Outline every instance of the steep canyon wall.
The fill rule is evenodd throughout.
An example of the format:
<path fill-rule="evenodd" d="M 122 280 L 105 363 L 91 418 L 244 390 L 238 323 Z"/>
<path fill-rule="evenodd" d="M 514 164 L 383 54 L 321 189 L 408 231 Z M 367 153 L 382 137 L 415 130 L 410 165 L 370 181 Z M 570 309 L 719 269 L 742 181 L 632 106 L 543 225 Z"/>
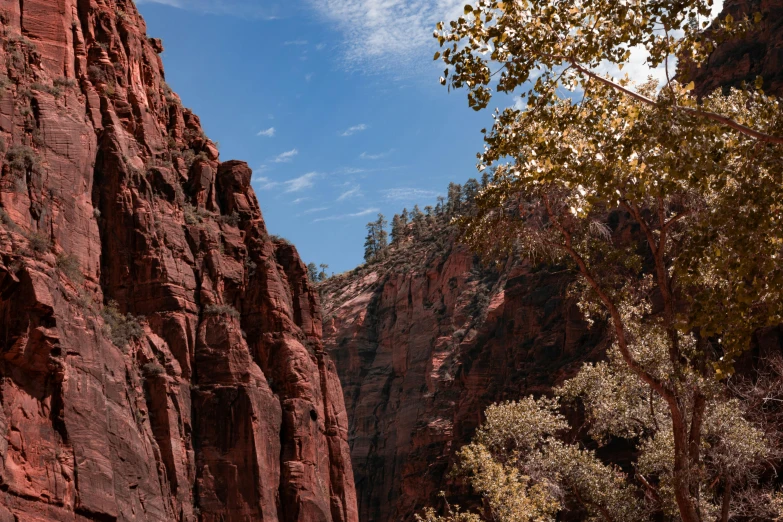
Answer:
<path fill-rule="evenodd" d="M 0 0 L 0 150 L 3 160 L 0 187 L 0 521 L 250 521 L 353 522 L 358 521 L 342 391 L 332 361 L 322 348 L 319 297 L 309 287 L 304 266 L 291 245 L 268 235 L 244 162 L 220 162 L 217 148 L 203 133 L 197 116 L 185 108 L 164 81 L 160 41 L 147 37 L 144 23 L 131 0 Z"/>

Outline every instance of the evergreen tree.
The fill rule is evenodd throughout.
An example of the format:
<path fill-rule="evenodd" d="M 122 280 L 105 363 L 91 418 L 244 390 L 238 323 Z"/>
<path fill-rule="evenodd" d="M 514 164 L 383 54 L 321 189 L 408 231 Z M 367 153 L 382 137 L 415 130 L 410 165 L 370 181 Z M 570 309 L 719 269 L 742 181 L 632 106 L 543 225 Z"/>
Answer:
<path fill-rule="evenodd" d="M 310 262 L 307 266 L 307 268 L 308 280 L 313 283 L 317 282 L 319 280 L 318 277 L 318 270 L 316 264 L 312 262 Z"/>
<path fill-rule="evenodd" d="M 388 248 L 388 233 L 386 230 L 386 226 L 388 223 L 383 214 L 379 213 L 378 218 L 375 223 L 377 242 L 377 249 L 376 256 L 380 258 L 385 256 Z"/>
<path fill-rule="evenodd" d="M 403 223 L 401 216 L 397 214 L 395 214 L 392 221 L 392 232 L 391 230 L 392 238 L 392 244 L 399 244 L 404 238 L 406 234 L 407 228 L 407 224 Z"/>
<path fill-rule="evenodd" d="M 424 216 L 418 206 L 416 204 L 410 214 L 411 222 L 415 223 L 417 219 L 420 219 Z"/>
<path fill-rule="evenodd" d="M 425 221 L 426 227 L 430 228 L 434 228 L 436 224 L 436 217 L 434 212 L 433 207 L 429 205 L 425 207 Z"/>
<path fill-rule="evenodd" d="M 378 242 L 376 230 L 376 222 L 370 222 L 366 224 L 367 233 L 364 246 L 365 250 L 364 254 L 364 258 L 367 263 L 372 262 L 375 258 L 378 248 Z"/>
<path fill-rule="evenodd" d="M 460 184 L 450 183 L 448 187 L 448 192 L 447 213 L 451 215 L 459 214 L 461 210 L 462 196 L 462 188 Z"/>
<path fill-rule="evenodd" d="M 482 189 L 487 187 L 488 186 L 490 181 L 490 177 L 489 173 L 485 170 L 483 174 L 482 173 L 481 184 Z"/>
<path fill-rule="evenodd" d="M 364 257 L 366 262 L 370 262 L 375 261 L 383 257 L 388 247 L 388 234 L 385 229 L 387 221 L 383 215 L 379 213 L 376 221 L 368 223 L 366 227 L 368 232 L 366 238 L 365 245 L 365 252 Z"/>
<path fill-rule="evenodd" d="M 326 269 L 330 267 L 329 266 L 328 264 L 321 263 L 323 264 L 320 264 L 321 271 L 318 275 L 318 280 L 321 281 L 325 281 L 328 277 L 327 272 L 326 274 Z"/>
<path fill-rule="evenodd" d="M 419 209 L 418 205 L 415 205 L 411 214 L 411 220 L 413 224 L 413 233 L 415 238 L 419 238 L 423 235 L 424 229 L 424 215 Z"/>
<path fill-rule="evenodd" d="M 471 177 L 465 184 L 463 188 L 464 200 L 465 205 L 469 208 L 473 207 L 477 195 L 480 189 L 480 186 L 477 180 Z"/>
<path fill-rule="evenodd" d="M 445 210 L 445 197 L 441 196 L 437 196 L 437 203 L 435 209 L 435 213 L 438 218 L 442 217 Z"/>

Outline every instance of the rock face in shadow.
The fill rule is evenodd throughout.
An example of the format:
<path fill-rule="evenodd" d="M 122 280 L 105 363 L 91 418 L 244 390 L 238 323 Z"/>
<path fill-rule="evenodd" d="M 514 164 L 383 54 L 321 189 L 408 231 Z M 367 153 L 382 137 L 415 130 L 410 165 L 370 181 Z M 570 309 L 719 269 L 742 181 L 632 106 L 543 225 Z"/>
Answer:
<path fill-rule="evenodd" d="M 691 67 L 685 74 L 696 82 L 696 92 L 703 95 L 722 87 L 740 87 L 743 82 L 753 86 L 758 75 L 762 77 L 764 90 L 769 93 L 779 95 L 783 92 L 783 0 L 726 0 L 720 17 L 724 18 L 728 13 L 738 20 L 746 14 L 752 19 L 757 12 L 762 15 L 761 21 L 744 37 L 721 43 L 702 67 L 698 69 Z"/>
<path fill-rule="evenodd" d="M 324 304 L 324 344 L 335 361 L 343 386 L 350 424 L 349 437 L 356 480 L 360 520 L 370 522 L 408 521 L 425 506 L 442 506 L 438 493 L 446 490 L 452 502 L 466 506 L 477 499 L 466 496 L 466 488 L 449 477 L 456 450 L 469 441 L 482 419 L 483 410 L 491 403 L 549 391 L 553 384 L 573 375 L 585 361 L 598 359 L 605 346 L 600 328 L 589 328 L 574 303 L 565 297 L 570 279 L 556 269 L 537 269 L 525 264 L 510 264 L 498 270 L 485 270 L 468 250 L 436 235 L 392 254 L 391 259 L 333 278 L 320 287 Z"/>
<path fill-rule="evenodd" d="M 335 366 L 322 348 L 319 298 L 308 285 L 304 266 L 292 245 L 268 235 L 245 162 L 220 162 L 216 146 L 203 134 L 199 120 L 166 85 L 160 57 L 162 42 L 146 37 L 146 26 L 130 0 L 0 0 L 0 210 L 0 521 L 199 521 L 357 522 L 358 516 L 347 437 L 348 421 Z"/>

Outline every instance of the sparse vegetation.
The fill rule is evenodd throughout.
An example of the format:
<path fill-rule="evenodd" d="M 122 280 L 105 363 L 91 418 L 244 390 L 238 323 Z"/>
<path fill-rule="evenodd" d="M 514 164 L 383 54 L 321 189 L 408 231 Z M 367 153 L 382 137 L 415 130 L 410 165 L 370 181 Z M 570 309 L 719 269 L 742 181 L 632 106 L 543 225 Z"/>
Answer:
<path fill-rule="evenodd" d="M 75 283 L 83 283 L 84 278 L 78 258 L 71 254 L 59 254 L 56 259 L 56 265 L 57 270 L 66 276 Z"/>
<path fill-rule="evenodd" d="M 143 374 L 147 377 L 156 377 L 162 375 L 166 373 L 165 368 L 161 364 L 156 361 L 152 361 L 142 366 L 142 370 Z"/>
<path fill-rule="evenodd" d="M 2 99 L 8 86 L 10 85 L 10 81 L 8 77 L 4 74 L 0 74 L 0 100 Z"/>
<path fill-rule="evenodd" d="M 183 209 L 184 219 L 187 225 L 197 225 L 202 223 L 206 220 L 214 217 L 214 215 L 208 211 L 200 207 L 196 207 L 188 203 L 183 203 Z"/>
<path fill-rule="evenodd" d="M 13 172 L 19 176 L 25 175 L 28 171 L 35 172 L 39 167 L 39 160 L 34 150 L 28 146 L 20 145 L 15 145 L 8 150 L 6 154 L 6 159 L 12 172 Z"/>
<path fill-rule="evenodd" d="M 240 319 L 240 313 L 233 306 L 225 304 L 209 304 L 204 307 L 204 315 L 225 315 L 230 317 Z"/>
<path fill-rule="evenodd" d="M 100 83 L 105 83 L 107 80 L 107 75 L 103 68 L 97 65 L 91 65 L 88 69 L 88 76 L 91 82 L 95 84 Z"/>
<path fill-rule="evenodd" d="M 126 348 L 131 341 L 140 339 L 144 336 L 144 331 L 139 319 L 128 313 L 124 315 L 120 312 L 118 304 L 114 301 L 110 301 L 101 312 L 101 314 L 108 330 L 108 333 L 113 343 L 120 348 Z"/>
<path fill-rule="evenodd" d="M 240 220 L 240 216 L 235 212 L 231 213 L 233 214 L 227 215 L 222 215 L 218 216 L 218 222 L 224 224 L 234 227 L 238 227 Z"/>
<path fill-rule="evenodd" d="M 5 209 L 0 208 L 0 223 L 8 230 L 14 232 L 20 232 L 20 228 L 16 224 L 9 216 Z"/>
<path fill-rule="evenodd" d="M 56 97 L 59 97 L 62 93 L 62 88 L 57 85 L 47 85 L 39 82 L 35 82 L 29 86 L 33 91 L 45 92 L 51 94 Z"/>
<path fill-rule="evenodd" d="M 57 77 L 53 82 L 54 86 L 61 89 L 68 89 L 73 88 L 77 86 L 77 81 L 72 78 L 61 77 Z"/>
<path fill-rule="evenodd" d="M 35 253 L 44 253 L 50 251 L 52 247 L 52 244 L 49 237 L 45 235 L 38 233 L 32 233 L 25 235 L 28 241 L 28 245 L 31 251 Z"/>

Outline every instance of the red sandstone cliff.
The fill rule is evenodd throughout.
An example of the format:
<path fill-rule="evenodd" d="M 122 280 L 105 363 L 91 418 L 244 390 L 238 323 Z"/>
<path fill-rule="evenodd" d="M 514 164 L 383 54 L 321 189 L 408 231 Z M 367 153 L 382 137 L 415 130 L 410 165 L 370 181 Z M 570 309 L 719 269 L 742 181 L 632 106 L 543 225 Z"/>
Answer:
<path fill-rule="evenodd" d="M 726 0 L 721 18 L 730 13 L 738 20 L 747 14 L 751 18 L 758 12 L 763 17 L 746 36 L 720 44 L 706 63 L 698 70 L 692 69 L 688 75 L 697 83 L 697 92 L 704 94 L 711 92 L 718 88 L 728 86 L 739 87 L 743 81 L 752 86 L 759 75 L 763 80 L 763 87 L 766 92 L 779 94 L 783 92 L 783 0 Z"/>
<path fill-rule="evenodd" d="M 358 521 L 347 437 L 347 417 L 334 365 L 322 348 L 319 298 L 307 284 L 305 268 L 292 245 L 269 237 L 244 162 L 219 162 L 216 146 L 203 135 L 198 118 L 182 106 L 164 82 L 160 42 L 146 37 L 144 23 L 130 0 L 0 0 L 0 152 L 3 156 L 0 201 L 0 521 Z"/>
<path fill-rule="evenodd" d="M 360 520 L 370 522 L 408 521 L 426 505 L 439 505 L 438 492 L 445 489 L 453 500 L 463 491 L 448 478 L 455 451 L 471 438 L 486 406 L 496 401 L 516 399 L 525 394 L 543 392 L 579 368 L 584 361 L 601 356 L 601 332 L 585 325 L 575 305 L 564 297 L 569 280 L 556 270 L 536 271 L 526 264 L 510 265 L 497 272 L 485 270 L 465 247 L 455 246 L 442 229 L 424 240 L 394 252 L 390 259 L 331 279 L 321 286 L 324 305 L 324 344 L 336 363 L 343 385 L 350 424 L 351 455 L 356 476 Z"/>

